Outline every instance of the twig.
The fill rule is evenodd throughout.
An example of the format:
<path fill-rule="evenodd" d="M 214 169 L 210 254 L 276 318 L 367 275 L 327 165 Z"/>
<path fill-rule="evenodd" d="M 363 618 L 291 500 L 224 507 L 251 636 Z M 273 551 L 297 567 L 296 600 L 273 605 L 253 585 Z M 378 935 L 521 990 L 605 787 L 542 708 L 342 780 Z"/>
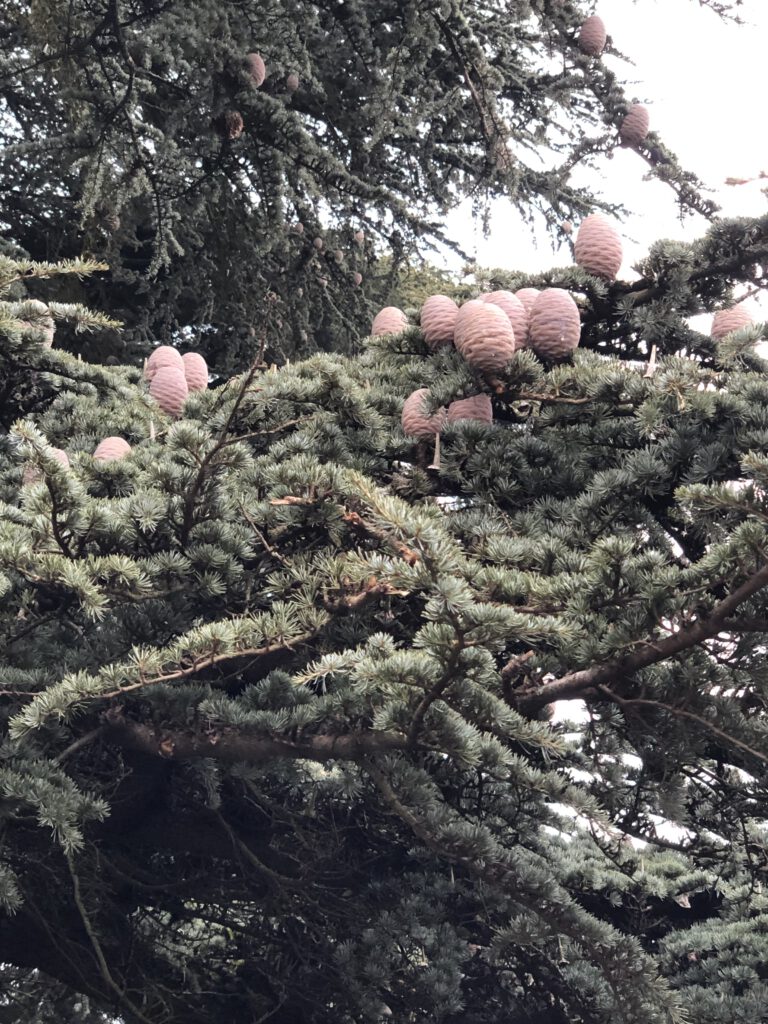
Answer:
<path fill-rule="evenodd" d="M 363 732 L 340 735 L 319 735 L 305 738 L 301 743 L 259 735 L 249 735 L 237 730 L 222 730 L 216 733 L 198 733 L 162 731 L 124 717 L 118 708 L 105 714 L 108 737 L 121 746 L 170 761 L 185 761 L 210 758 L 229 763 L 257 763 L 274 760 L 309 760 L 323 762 L 330 760 L 345 760 L 360 761 L 377 753 L 392 753 L 406 749 L 406 738 L 400 734 L 387 732 Z"/>
<path fill-rule="evenodd" d="M 343 515 L 344 521 L 380 540 L 387 544 L 411 566 L 417 564 L 421 559 L 420 553 L 378 527 L 366 520 L 356 512 L 350 511 Z"/>
<path fill-rule="evenodd" d="M 288 887 L 294 889 L 303 889 L 304 885 L 298 880 L 280 874 L 270 868 L 261 861 L 245 842 L 241 839 L 219 811 L 215 811 L 214 815 L 229 836 L 233 844 L 253 867 L 278 887 Z"/>
<path fill-rule="evenodd" d="M 733 744 L 744 752 L 768 765 L 768 757 L 738 739 L 720 729 L 700 716 L 681 708 L 677 708 L 658 701 L 642 698 L 623 698 L 613 692 L 607 686 L 600 686 L 599 690 L 604 693 L 614 702 L 621 707 L 640 705 L 664 711 L 677 717 L 683 717 L 693 721 L 729 744 Z"/>
<path fill-rule="evenodd" d="M 657 345 L 653 344 L 651 351 L 647 368 L 643 378 L 651 378 L 654 376 L 657 366 Z"/>
<path fill-rule="evenodd" d="M 126 1006 L 135 1017 L 143 1024 L 153 1024 L 142 1013 L 113 978 L 94 928 L 86 910 L 81 895 L 79 879 L 74 867 L 72 855 L 67 852 L 66 859 L 73 886 L 73 897 L 85 930 L 93 949 L 102 978 L 109 989 L 113 991 L 121 1003 Z"/>
<path fill-rule="evenodd" d="M 195 504 L 198 494 L 204 483 L 211 462 L 220 451 L 227 443 L 227 436 L 249 388 L 259 369 L 259 364 L 254 362 L 247 373 L 233 404 L 229 414 L 215 444 L 202 460 L 197 474 L 187 494 L 184 504 L 184 509 L 180 537 L 182 545 L 186 545 L 193 523 Z"/>
<path fill-rule="evenodd" d="M 235 444 L 253 438 L 267 436 L 277 433 L 294 426 L 312 419 L 313 415 L 307 415 L 284 422 L 273 428 L 258 431 L 254 431 L 230 438 L 220 443 L 219 448 L 223 448 L 229 445 Z"/>
<path fill-rule="evenodd" d="M 55 763 L 61 763 L 78 750 L 87 745 L 93 740 L 104 734 L 104 725 L 97 727 L 86 733 L 73 742 L 63 751 L 53 759 Z"/>

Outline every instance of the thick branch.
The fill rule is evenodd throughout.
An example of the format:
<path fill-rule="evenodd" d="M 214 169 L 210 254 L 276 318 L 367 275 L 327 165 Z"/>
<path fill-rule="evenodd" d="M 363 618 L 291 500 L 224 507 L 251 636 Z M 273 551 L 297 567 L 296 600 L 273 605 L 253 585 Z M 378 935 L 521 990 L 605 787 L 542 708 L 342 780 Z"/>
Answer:
<path fill-rule="evenodd" d="M 278 759 L 307 759 L 321 762 L 333 759 L 359 760 L 374 753 L 383 753 L 406 749 L 406 738 L 395 733 L 374 732 L 313 736 L 296 743 L 229 729 L 203 734 L 159 729 L 126 719 L 119 714 L 107 712 L 104 718 L 107 722 L 106 739 L 126 748 L 171 760 L 183 761 L 204 758 L 212 758 L 227 762 L 259 762 Z"/>
<path fill-rule="evenodd" d="M 732 626 L 727 622 L 738 607 L 768 585 L 768 564 L 748 579 L 732 593 L 716 605 L 710 616 L 694 623 L 665 638 L 648 640 L 631 654 L 585 669 L 571 672 L 532 691 L 522 691 L 517 695 L 516 706 L 526 711 L 532 711 L 554 701 L 582 697 L 600 685 L 626 679 L 638 670 L 651 666 L 692 648 Z"/>

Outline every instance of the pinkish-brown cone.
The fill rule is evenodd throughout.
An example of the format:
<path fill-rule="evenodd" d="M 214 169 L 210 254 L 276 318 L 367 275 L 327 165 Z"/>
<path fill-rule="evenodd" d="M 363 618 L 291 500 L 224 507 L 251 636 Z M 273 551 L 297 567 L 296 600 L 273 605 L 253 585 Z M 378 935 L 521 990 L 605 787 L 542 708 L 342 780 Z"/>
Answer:
<path fill-rule="evenodd" d="M 404 401 L 401 417 L 402 430 L 406 435 L 419 438 L 431 437 L 439 433 L 444 424 L 446 416 L 446 410 L 442 407 L 430 416 L 427 409 L 430 393 L 428 388 L 422 388 L 415 391 Z"/>
<path fill-rule="evenodd" d="M 158 369 L 152 379 L 150 386 L 150 393 L 162 410 L 171 416 L 176 417 L 180 416 L 189 391 L 182 362 L 181 368 L 174 366 L 165 366 Z"/>
<path fill-rule="evenodd" d="M 206 390 L 208 386 L 208 369 L 206 361 L 199 353 L 189 352 L 182 357 L 185 377 L 189 392 Z"/>
<path fill-rule="evenodd" d="M 38 321 L 34 324 L 29 321 L 21 321 L 30 329 L 36 331 L 42 332 L 43 336 L 42 341 L 43 346 L 48 349 L 52 348 L 55 334 L 55 322 L 50 314 L 49 307 L 40 300 L 33 299 L 27 301 L 42 318 L 42 322 Z"/>
<path fill-rule="evenodd" d="M 251 52 L 246 55 L 245 62 L 246 69 L 252 84 L 255 88 L 259 88 L 264 82 L 266 75 L 266 66 L 264 61 L 258 52 Z"/>
<path fill-rule="evenodd" d="M 389 306 L 379 311 L 373 321 L 371 332 L 372 336 L 379 336 L 392 333 L 401 333 L 408 325 L 408 321 L 404 312 L 397 307 Z"/>
<path fill-rule="evenodd" d="M 577 234 L 574 247 L 576 263 L 588 273 L 610 280 L 615 280 L 623 260 L 623 250 L 621 238 L 618 232 L 606 218 L 598 213 L 587 217 L 582 223 Z"/>
<path fill-rule="evenodd" d="M 637 146 L 644 141 L 648 133 L 650 125 L 650 115 L 648 109 L 640 104 L 633 104 L 619 126 L 619 134 L 623 144 L 630 146 Z"/>
<path fill-rule="evenodd" d="M 496 305 L 504 311 L 513 327 L 516 349 L 525 348 L 527 343 L 529 316 L 525 306 L 518 296 L 507 290 L 499 290 L 481 295 L 482 300 Z"/>
<path fill-rule="evenodd" d="M 106 462 L 121 459 L 131 452 L 131 447 L 129 443 L 122 438 L 117 436 L 111 436 L 102 440 L 93 453 L 93 459 Z"/>
<path fill-rule="evenodd" d="M 43 473 L 36 465 L 27 465 L 24 469 L 22 480 L 24 486 L 35 483 L 43 479 Z M 70 462 L 66 452 L 59 448 L 53 447 L 51 453 L 54 458 L 66 469 L 70 469 Z"/>
<path fill-rule="evenodd" d="M 155 374 L 161 367 L 168 366 L 174 366 L 183 371 L 183 362 L 182 357 L 178 350 L 171 346 L 162 345 L 152 351 L 148 359 L 144 371 L 144 375 L 147 380 L 151 381 Z"/>
<path fill-rule="evenodd" d="M 542 291 L 534 304 L 530 317 L 529 340 L 530 346 L 538 356 L 552 361 L 566 359 L 579 344 L 581 327 L 579 309 L 570 294 L 562 289 L 550 288 Z"/>
<path fill-rule="evenodd" d="M 607 33 L 605 25 L 601 18 L 596 15 L 591 15 L 582 25 L 578 38 L 578 44 L 583 53 L 592 56 L 599 56 L 605 47 L 607 39 Z"/>
<path fill-rule="evenodd" d="M 719 340 L 734 332 L 752 324 L 754 320 L 742 305 L 738 305 L 718 311 L 714 314 L 711 330 L 711 337 Z"/>
<path fill-rule="evenodd" d="M 537 288 L 520 288 L 513 294 L 521 301 L 529 316 L 534 303 L 540 292 Z"/>
<path fill-rule="evenodd" d="M 515 351 L 515 338 L 512 326 L 506 314 L 496 305 L 478 300 L 472 300 L 461 306 L 457 317 L 454 335 L 455 346 L 465 360 L 472 368 L 484 373 L 499 373 L 509 362 Z"/>
<path fill-rule="evenodd" d="M 479 421 L 486 424 L 491 424 L 493 420 L 492 402 L 488 394 L 479 394 L 468 398 L 454 401 L 448 407 L 446 419 L 448 423 L 452 423 L 463 420 L 470 420 Z"/>
<path fill-rule="evenodd" d="M 458 307 L 455 301 L 446 295 L 438 294 L 427 298 L 422 307 L 420 317 L 420 324 L 427 344 L 432 351 L 442 346 L 449 346 L 453 344 L 455 323 L 458 313 Z"/>

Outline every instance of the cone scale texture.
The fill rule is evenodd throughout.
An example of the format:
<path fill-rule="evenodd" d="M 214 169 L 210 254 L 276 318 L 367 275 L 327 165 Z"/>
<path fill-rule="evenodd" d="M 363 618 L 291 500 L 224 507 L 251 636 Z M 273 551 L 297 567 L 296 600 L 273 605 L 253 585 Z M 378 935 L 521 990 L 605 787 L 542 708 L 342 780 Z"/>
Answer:
<path fill-rule="evenodd" d="M 530 346 L 537 355 L 549 360 L 559 360 L 567 358 L 579 343 L 581 327 L 578 307 L 569 293 L 561 289 L 551 288 L 541 292 L 532 309 L 530 321 Z"/>
<path fill-rule="evenodd" d="M 427 411 L 427 405 L 430 393 L 428 388 L 421 388 L 412 393 L 404 402 L 401 417 L 402 430 L 406 435 L 419 438 L 431 437 L 439 433 L 445 423 L 446 411 L 442 408 L 430 416 Z"/>
<path fill-rule="evenodd" d="M 438 294 L 429 297 L 422 306 L 420 320 L 426 343 L 433 351 L 439 347 L 453 345 L 455 324 L 459 309 L 457 305 L 450 297 Z"/>

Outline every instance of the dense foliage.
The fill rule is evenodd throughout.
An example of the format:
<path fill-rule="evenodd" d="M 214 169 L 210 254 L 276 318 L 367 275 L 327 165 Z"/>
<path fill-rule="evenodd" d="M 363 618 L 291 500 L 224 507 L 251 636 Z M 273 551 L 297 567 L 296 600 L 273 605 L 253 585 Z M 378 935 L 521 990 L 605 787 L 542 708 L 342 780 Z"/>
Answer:
<path fill-rule="evenodd" d="M 180 420 L 168 420 L 147 392 L 139 368 L 98 368 L 40 343 L 28 304 L 7 304 L 2 355 L 7 392 L 35 412 L 16 421 L 5 441 L 0 561 L 3 572 L 2 758 L 3 826 L 0 945 L 10 989 L 29 999 L 47 975 L 60 1019 L 82 1020 L 82 996 L 132 1022 L 441 1020 L 471 1022 L 735 1021 L 753 1018 L 765 1000 L 763 896 L 767 808 L 764 636 L 768 629 L 766 364 L 753 351 L 759 325 L 717 342 L 682 325 L 669 309 L 701 312 L 768 257 L 768 219 L 720 224 L 696 246 L 660 246 L 643 285 L 604 285 L 577 269 L 559 272 L 584 309 L 584 346 L 571 363 L 547 367 L 525 349 L 494 379 L 474 377 L 453 347 L 430 353 L 417 326 L 369 342 L 360 357 L 322 354 L 279 370 L 254 367 L 220 387 L 189 396 Z M 398 417 L 404 396 L 424 384 L 440 403 L 482 388 L 493 395 L 495 423 L 460 422 L 444 429 L 439 469 L 429 445 L 403 436 Z M 633 354 L 667 308 L 659 365 L 603 354 L 607 335 Z M 550 705 L 567 698 L 586 702 L 587 723 L 550 722 Z M 107 463 L 90 454 L 106 433 L 130 440 L 131 454 Z M 67 450 L 69 469 L 54 458 L 52 445 Z M 678 825 L 677 838 L 657 829 L 661 820 Z"/>
<path fill-rule="evenodd" d="M 614 145 L 626 102 L 613 75 L 576 45 L 584 11 L 567 2 L 303 3 L 10 2 L 0 13 L 3 221 L 0 282 L 0 1024 L 353 1024 L 390 1019 L 401 1024 L 739 1024 L 765 1017 L 768 824 L 768 379 L 759 323 L 716 337 L 691 326 L 766 280 L 768 216 L 716 221 L 696 244 L 657 242 L 631 282 L 601 279 L 573 266 L 541 275 L 495 269 L 453 289 L 434 271 L 408 265 L 413 246 L 440 235 L 439 214 L 461 193 L 506 193 L 526 211 L 541 207 L 553 226 L 594 209 L 594 198 L 569 187 L 571 167 Z M 372 300 L 418 306 L 431 289 L 458 294 L 525 287 L 566 289 L 579 305 L 581 347 L 557 364 L 523 348 L 495 373 L 474 371 L 452 345 L 432 350 L 414 310 L 404 331 L 368 338 Z M 186 397 L 180 416 L 164 413 L 142 360 L 157 339 L 210 355 L 213 385 Z M 424 386 L 435 408 L 481 392 L 492 400 L 493 422 L 451 421 L 436 441 L 403 433 L 403 401 Z M 714 213 L 653 133 L 637 150 L 678 192 L 682 205 Z M 248 83 L 242 58 L 255 49 L 267 59 L 266 81 Z M 534 170 L 534 153 L 552 157 L 549 170 Z"/>

